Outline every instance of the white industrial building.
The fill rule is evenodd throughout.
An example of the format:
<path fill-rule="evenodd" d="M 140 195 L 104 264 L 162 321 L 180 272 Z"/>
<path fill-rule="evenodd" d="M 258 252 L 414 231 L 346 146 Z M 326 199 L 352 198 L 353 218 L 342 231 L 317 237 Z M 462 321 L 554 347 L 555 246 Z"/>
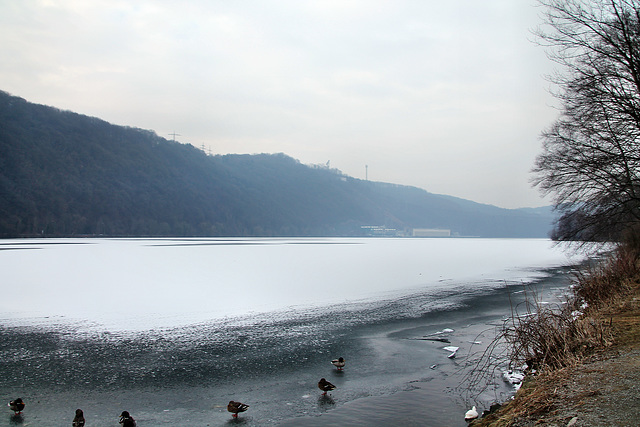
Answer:
<path fill-rule="evenodd" d="M 417 228 L 413 229 L 412 236 L 415 237 L 451 237 L 451 229 L 435 229 Z"/>

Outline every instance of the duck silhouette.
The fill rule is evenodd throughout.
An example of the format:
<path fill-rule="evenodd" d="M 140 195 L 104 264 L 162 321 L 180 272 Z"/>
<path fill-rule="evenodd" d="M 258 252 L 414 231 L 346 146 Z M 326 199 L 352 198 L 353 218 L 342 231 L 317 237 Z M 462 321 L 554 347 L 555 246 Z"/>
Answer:
<path fill-rule="evenodd" d="M 337 387 L 331 383 L 324 378 L 321 378 L 319 382 L 318 383 L 318 388 L 324 392 L 323 395 L 326 395 L 328 391 L 334 390 Z"/>
<path fill-rule="evenodd" d="M 343 357 L 339 357 L 338 359 L 335 359 L 330 362 L 336 367 L 338 371 L 342 371 L 345 365 L 345 361 Z"/>
<path fill-rule="evenodd" d="M 72 427 L 84 427 L 85 425 L 85 420 L 82 409 L 76 409 L 75 414 L 75 416 L 72 423 Z"/>
<path fill-rule="evenodd" d="M 136 422 L 134 418 L 132 417 L 128 411 L 123 411 L 120 416 L 119 423 L 124 427 L 136 427 Z"/>
<path fill-rule="evenodd" d="M 14 413 L 14 414 L 18 414 L 22 412 L 25 408 L 25 404 L 22 398 L 18 398 L 14 400 L 13 400 L 8 403 L 8 407 L 15 412 Z"/>
<path fill-rule="evenodd" d="M 246 411 L 248 409 L 249 405 L 244 404 L 240 402 L 234 401 L 230 401 L 227 406 L 227 410 L 233 414 L 232 417 L 237 418 L 239 413 Z"/>

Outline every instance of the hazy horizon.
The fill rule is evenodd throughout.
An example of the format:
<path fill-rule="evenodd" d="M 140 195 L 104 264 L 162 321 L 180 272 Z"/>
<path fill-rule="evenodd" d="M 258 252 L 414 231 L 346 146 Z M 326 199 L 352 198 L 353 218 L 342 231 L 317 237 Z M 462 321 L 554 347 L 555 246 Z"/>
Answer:
<path fill-rule="evenodd" d="M 113 124 L 153 130 L 162 137 L 204 148 L 214 154 L 284 153 L 306 164 L 327 164 L 353 177 L 422 188 L 426 191 L 508 208 L 549 206 L 530 185 L 530 168 L 541 149 L 539 135 L 558 115 L 545 76 L 553 71 L 543 49 L 532 42 L 531 30 L 542 23 L 534 1 L 491 0 L 483 3 L 419 1 L 374 1 L 324 2 L 196 1 L 184 4 L 168 0 L 127 2 L 99 0 L 92 2 L 29 0 L 17 2 L 0 1 L 0 53 L 13 60 L 0 63 L 1 90 L 29 101 L 104 119 Z"/>

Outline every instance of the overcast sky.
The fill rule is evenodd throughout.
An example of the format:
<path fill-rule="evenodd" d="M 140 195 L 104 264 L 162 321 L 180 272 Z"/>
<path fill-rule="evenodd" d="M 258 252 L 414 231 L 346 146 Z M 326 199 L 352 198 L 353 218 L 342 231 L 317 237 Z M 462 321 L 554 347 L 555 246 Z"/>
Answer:
<path fill-rule="evenodd" d="M 213 154 L 282 152 L 308 164 L 329 164 L 348 175 L 378 181 L 417 186 L 429 191 L 509 208 L 548 205 L 529 184 L 531 165 L 541 149 L 540 132 L 552 123 L 558 113 L 545 76 L 554 69 L 543 49 L 532 42 L 531 30 L 541 23 L 535 0 L 345 0 L 325 1 L 285 0 L 139 0 L 0 0 L 0 89 L 34 102 L 95 116 L 115 124 L 150 129 L 170 140 L 174 131 L 177 140 L 210 150 Z"/>

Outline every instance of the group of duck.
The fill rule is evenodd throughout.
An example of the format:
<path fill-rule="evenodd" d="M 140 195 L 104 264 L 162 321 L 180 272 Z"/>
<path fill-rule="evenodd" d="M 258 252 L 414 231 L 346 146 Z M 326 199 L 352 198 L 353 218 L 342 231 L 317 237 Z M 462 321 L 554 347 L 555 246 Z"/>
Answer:
<path fill-rule="evenodd" d="M 232 416 L 237 418 L 239 413 L 243 412 L 247 410 L 249 406 L 240 402 L 230 401 L 227 407 L 227 410 L 232 413 Z M 323 396 L 327 394 L 327 392 L 334 390 L 336 386 L 322 377 L 317 384 L 319 389 L 323 392 Z M 346 364 L 345 360 L 342 356 L 338 358 L 331 361 L 331 363 L 336 367 L 338 371 L 342 371 Z"/>
<path fill-rule="evenodd" d="M 229 412 L 232 412 L 234 417 L 238 417 L 238 413 L 246 411 L 249 406 L 240 402 L 230 401 L 227 408 Z M 318 387 L 323 393 L 323 397 L 328 392 L 336 389 L 336 386 L 324 378 L 321 378 L 318 383 Z M 474 406 L 465 413 L 465 421 L 469 423 L 479 418 L 479 414 L 475 406 Z M 345 366 L 345 359 L 342 357 L 330 361 L 336 367 L 338 371 L 342 371 Z M 446 349 L 452 351 L 452 354 L 447 357 L 454 358 L 458 349 L 456 346 L 454 349 Z"/>
<path fill-rule="evenodd" d="M 249 407 L 249 405 L 233 400 L 228 403 L 227 408 L 228 412 L 232 413 L 232 417 L 237 418 L 239 413 L 245 412 Z M 136 421 L 128 411 L 123 411 L 120 416 L 119 422 L 124 427 L 136 427 Z M 10 401 L 8 405 L 11 410 L 13 410 L 15 415 L 21 414 L 25 407 L 25 404 L 22 398 L 18 398 Z M 317 385 L 322 392 L 324 397 L 330 391 L 336 389 L 336 386 L 324 378 L 321 378 Z M 72 427 L 85 427 L 85 419 L 82 409 L 76 409 L 75 416 L 72 422 Z M 465 415 L 465 421 L 470 422 L 478 418 L 479 415 L 474 405 Z M 344 357 L 340 357 L 331 361 L 338 371 L 342 371 L 346 364 Z"/>
<path fill-rule="evenodd" d="M 24 409 L 26 405 L 22 398 L 18 398 L 13 400 L 8 403 L 9 408 L 13 411 L 15 416 L 20 415 Z M 123 411 L 119 418 L 119 424 L 122 424 L 123 427 L 136 427 L 136 420 L 132 417 L 128 411 Z M 84 414 L 82 409 L 76 409 L 74 418 L 72 422 L 72 427 L 85 427 L 85 421 Z"/>
<path fill-rule="evenodd" d="M 232 413 L 232 417 L 237 418 L 239 413 L 245 412 L 249 407 L 249 405 L 232 400 L 228 403 L 227 408 L 228 412 Z M 22 398 L 18 398 L 8 403 L 8 407 L 13 411 L 16 416 L 21 414 L 25 407 L 25 403 Z M 128 411 L 123 411 L 120 416 L 119 423 L 124 427 L 136 427 L 136 421 L 130 414 Z M 82 409 L 76 409 L 74 418 L 72 422 L 72 427 L 85 427 L 85 421 L 84 414 Z M 328 391 L 334 390 L 337 387 L 322 377 L 318 383 L 318 388 L 326 395 Z M 345 359 L 340 357 L 331 361 L 338 371 L 342 371 L 345 365 Z"/>

